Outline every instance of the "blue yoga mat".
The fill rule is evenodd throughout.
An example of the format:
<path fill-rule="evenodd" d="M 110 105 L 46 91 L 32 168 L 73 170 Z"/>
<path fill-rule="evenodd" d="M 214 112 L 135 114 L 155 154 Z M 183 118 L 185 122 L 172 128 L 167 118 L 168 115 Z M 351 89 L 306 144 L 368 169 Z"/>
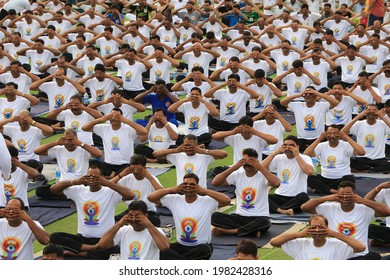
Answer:
<path fill-rule="evenodd" d="M 29 211 L 29 213 L 33 220 L 35 220 L 40 222 L 42 226 L 45 226 L 51 223 L 68 216 L 76 212 L 76 208 L 60 208 L 38 207 L 31 207 Z"/>

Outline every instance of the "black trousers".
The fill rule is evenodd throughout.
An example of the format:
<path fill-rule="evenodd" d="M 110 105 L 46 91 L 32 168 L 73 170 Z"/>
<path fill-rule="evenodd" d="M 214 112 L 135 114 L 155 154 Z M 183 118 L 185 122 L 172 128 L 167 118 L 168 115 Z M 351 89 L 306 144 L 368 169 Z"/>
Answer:
<path fill-rule="evenodd" d="M 297 143 L 298 141 L 299 149 L 300 153 L 304 153 L 304 152 L 308 146 L 309 146 L 317 139 L 310 139 L 298 138 Z"/>
<path fill-rule="evenodd" d="M 302 204 L 303 204 L 309 200 L 309 197 L 307 193 L 302 192 L 292 197 L 284 196 L 276 194 L 270 194 L 268 198 L 269 203 L 269 207 L 270 213 L 278 213 L 276 209 L 280 208 L 284 210 L 290 209 L 293 209 L 294 213 L 297 213 L 302 212 L 301 208 L 300 208 Z"/>
<path fill-rule="evenodd" d="M 83 244 L 91 245 L 95 245 L 99 242 L 100 238 L 89 238 L 85 237 L 80 234 L 76 234 L 76 235 L 63 232 L 59 232 L 51 234 L 50 238 L 50 242 L 61 246 L 66 250 L 71 251 L 75 253 L 79 253 Z M 100 249 L 93 251 L 88 252 L 86 258 L 84 259 L 104 260 L 108 260 L 111 254 L 119 252 L 119 247 L 116 246 L 109 249 Z"/>
<path fill-rule="evenodd" d="M 355 178 L 354 175 L 346 175 L 341 178 L 337 179 L 332 179 L 326 178 L 320 175 L 315 175 L 317 176 L 311 175 L 313 176 L 308 176 L 308 187 L 321 193 L 327 194 L 330 193 L 331 188 L 332 189 L 338 189 L 339 184 L 343 181 L 350 181 L 355 182 Z"/>
<path fill-rule="evenodd" d="M 211 244 L 202 244 L 195 246 L 187 246 L 177 243 L 170 244 L 170 250 L 164 252 L 160 252 L 160 259 L 163 260 L 209 260 L 213 252 L 213 248 Z"/>
<path fill-rule="evenodd" d="M 211 220 L 212 225 L 218 227 L 228 229 L 238 229 L 237 236 L 256 236 L 259 231 L 263 235 L 271 227 L 271 223 L 269 217 L 261 216 L 244 216 L 237 214 L 229 214 L 217 212 L 213 212 Z"/>
<path fill-rule="evenodd" d="M 369 225 L 368 237 L 375 240 L 385 244 L 390 243 L 390 227 L 372 224 Z"/>
<path fill-rule="evenodd" d="M 240 124 L 236 123 L 231 123 L 221 120 L 219 120 L 209 116 L 208 121 L 208 123 L 209 127 L 217 131 L 227 131 L 232 130 Z"/>
<path fill-rule="evenodd" d="M 351 158 L 351 169 L 360 170 L 368 170 L 372 172 L 378 172 L 376 173 L 390 171 L 390 167 L 389 162 L 386 158 L 376 159 L 370 159 L 366 157 L 355 157 Z"/>

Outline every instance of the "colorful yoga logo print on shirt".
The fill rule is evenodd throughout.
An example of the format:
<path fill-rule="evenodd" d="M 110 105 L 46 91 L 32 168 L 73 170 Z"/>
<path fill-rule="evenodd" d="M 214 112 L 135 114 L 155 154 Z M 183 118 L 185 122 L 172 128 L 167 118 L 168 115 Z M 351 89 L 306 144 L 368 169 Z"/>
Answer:
<path fill-rule="evenodd" d="M 198 116 L 195 116 L 191 117 L 189 121 L 189 125 L 188 129 L 190 130 L 194 130 L 199 129 L 200 118 Z"/>
<path fill-rule="evenodd" d="M 193 163 L 186 163 L 184 166 L 184 170 L 185 174 L 193 173 L 195 168 Z"/>
<path fill-rule="evenodd" d="M 129 248 L 129 255 L 128 259 L 131 260 L 140 260 L 140 253 L 142 248 L 141 243 L 137 241 L 134 241 L 130 243 Z"/>
<path fill-rule="evenodd" d="M 256 190 L 251 186 L 244 188 L 241 193 L 242 204 L 241 205 L 242 208 L 249 209 L 255 208 L 254 203 L 254 202 L 256 198 Z"/>
<path fill-rule="evenodd" d="M 18 238 L 12 236 L 4 238 L 1 244 L 2 251 L 1 255 L 1 259 L 6 260 L 13 260 L 17 259 L 19 250 L 20 250 L 21 246 L 21 242 Z"/>
<path fill-rule="evenodd" d="M 4 183 L 4 192 L 6 199 L 7 204 L 9 201 L 10 200 L 15 196 L 16 190 L 15 186 L 11 184 Z"/>
<path fill-rule="evenodd" d="M 70 173 L 75 173 L 76 166 L 76 162 L 73 158 L 69 158 L 71 159 L 68 159 L 66 163 L 67 165 L 67 172 Z"/>
<path fill-rule="evenodd" d="M 57 94 L 56 96 L 55 94 L 54 101 L 55 101 L 54 108 L 59 108 L 64 105 L 64 101 L 65 99 L 63 95 L 61 94 Z"/>
<path fill-rule="evenodd" d="M 235 102 L 228 102 L 226 105 L 226 115 L 233 115 L 235 114 L 235 110 L 236 104 Z"/>
<path fill-rule="evenodd" d="M 135 201 L 140 200 L 142 199 L 142 195 L 140 191 L 138 190 L 133 190 L 134 196 L 133 200 Z"/>
<path fill-rule="evenodd" d="M 112 137 L 111 142 L 111 150 L 120 150 L 120 141 L 118 137 L 117 136 L 113 136 L 115 137 Z"/>
<path fill-rule="evenodd" d="M 97 90 L 96 93 L 96 101 L 103 101 L 104 99 L 104 97 L 105 93 L 103 89 L 99 90 Z"/>
<path fill-rule="evenodd" d="M 12 118 L 14 111 L 12 108 L 7 108 L 3 110 L 3 115 L 4 119 L 8 119 Z"/>
<path fill-rule="evenodd" d="M 84 217 L 84 224 L 87 225 L 98 225 L 99 223 L 100 205 L 95 201 L 88 201 L 83 204 Z"/>
<path fill-rule="evenodd" d="M 289 184 L 290 174 L 291 176 L 290 170 L 288 169 L 284 169 L 281 174 L 282 175 L 281 182 L 283 184 Z"/>
<path fill-rule="evenodd" d="M 156 136 L 153 138 L 154 143 L 155 142 L 163 142 L 163 137 L 160 135 Z"/>
<path fill-rule="evenodd" d="M 388 84 L 384 86 L 384 95 L 390 95 L 390 84 Z"/>
<path fill-rule="evenodd" d="M 17 141 L 18 151 L 24 153 L 25 153 L 27 148 L 27 144 L 26 139 L 25 141 L 22 137 L 22 139 L 20 139 Z"/>
<path fill-rule="evenodd" d="M 371 134 L 367 134 L 369 135 L 366 135 L 365 140 L 365 147 L 368 148 L 374 148 L 375 146 L 375 136 Z"/>
<path fill-rule="evenodd" d="M 327 159 L 327 166 L 325 167 L 332 169 L 332 168 L 336 168 L 336 157 L 332 155 L 330 156 L 328 156 Z"/>
<path fill-rule="evenodd" d="M 333 117 L 332 122 L 337 123 L 339 123 L 343 121 L 344 120 L 343 118 L 344 114 L 343 110 L 339 110 L 336 109 L 332 110 Z"/>
<path fill-rule="evenodd" d="M 304 118 L 304 130 L 308 131 L 312 131 L 316 130 L 316 126 L 315 119 L 313 115 L 306 115 Z"/>
<path fill-rule="evenodd" d="M 356 225 L 352 223 L 348 223 L 344 222 L 346 223 L 339 223 L 337 227 L 339 233 L 340 233 L 346 236 L 351 237 L 355 237 L 356 231 Z"/>
<path fill-rule="evenodd" d="M 264 96 L 260 94 L 258 98 L 255 102 L 256 102 L 255 105 L 256 110 L 258 108 L 264 108 Z"/>
<path fill-rule="evenodd" d="M 198 224 L 198 221 L 195 219 L 191 217 L 186 217 L 181 220 L 181 231 L 180 240 L 184 242 L 192 243 L 196 243 L 197 241 L 196 233 Z"/>
<path fill-rule="evenodd" d="M 79 132 L 79 129 L 80 125 L 79 121 L 75 120 L 73 122 L 72 120 L 70 127 L 71 125 L 71 127 L 75 132 Z"/>

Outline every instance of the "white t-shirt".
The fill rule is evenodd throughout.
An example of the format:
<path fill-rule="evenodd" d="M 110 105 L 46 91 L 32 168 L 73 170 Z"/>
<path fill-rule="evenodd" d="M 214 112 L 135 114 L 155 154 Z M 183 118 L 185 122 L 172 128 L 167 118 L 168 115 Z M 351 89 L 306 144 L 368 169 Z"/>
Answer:
<path fill-rule="evenodd" d="M 331 29 L 334 33 L 334 37 L 338 40 L 340 41 L 348 32 L 351 27 L 351 25 L 348 21 L 344 20 L 342 20 L 338 23 L 337 24 L 335 20 L 329 20 L 322 26 L 327 29 Z"/>
<path fill-rule="evenodd" d="M 375 201 L 386 204 L 388 206 L 390 206 L 390 189 L 381 189 L 381 190 L 375 197 Z M 390 227 L 390 216 L 386 217 L 386 226 L 389 227 Z"/>
<path fill-rule="evenodd" d="M 157 30 L 156 35 L 157 35 L 161 38 L 161 42 L 173 48 L 176 47 L 177 43 L 176 42 L 177 38 L 172 28 L 170 30 L 166 30 L 165 27 L 162 27 Z"/>
<path fill-rule="evenodd" d="M 108 40 L 106 38 L 102 37 L 96 40 L 96 46 L 99 47 L 101 56 L 104 56 L 117 53 L 119 51 L 119 47 L 120 47 L 119 43 L 112 39 Z"/>
<path fill-rule="evenodd" d="M 290 28 L 283 28 L 282 31 L 282 35 L 288 40 L 289 40 L 292 46 L 300 50 L 303 50 L 305 38 L 308 36 L 308 30 L 303 28 L 298 28 L 298 30 L 294 32 L 292 28 L 288 27 Z"/>
<path fill-rule="evenodd" d="M 86 56 L 85 56 L 78 61 L 77 60 L 76 66 L 83 69 L 85 72 L 85 73 L 84 77 L 91 76 L 95 73 L 95 68 L 96 64 L 103 64 L 102 60 L 100 58 L 96 57 L 92 60 L 91 60 Z"/>
<path fill-rule="evenodd" d="M 294 259 L 297 260 L 346 260 L 350 258 L 354 255 L 352 247 L 345 243 L 335 238 L 326 238 L 326 243 L 322 247 L 318 247 L 314 246 L 314 242 L 312 238 L 301 238 L 297 239 L 288 241 L 281 246 L 284 252 Z"/>
<path fill-rule="evenodd" d="M 5 43 L 4 46 L 4 50 L 12 56 L 18 61 L 22 63 L 23 64 L 29 63 L 28 58 L 25 56 L 21 56 L 16 54 L 17 52 L 18 51 L 22 49 L 30 47 L 26 44 L 27 43 L 21 42 L 19 46 L 16 47 L 13 43 Z"/>
<path fill-rule="evenodd" d="M 240 55 L 240 51 L 234 48 L 228 47 L 227 50 L 224 50 L 220 47 L 215 47 L 211 49 L 219 53 L 221 55 L 217 58 L 216 65 L 216 70 L 217 70 L 223 67 L 227 64 L 229 63 L 229 59 L 234 56 L 238 56 L 237 57 Z"/>
<path fill-rule="evenodd" d="M 198 87 L 201 91 L 202 95 L 210 89 L 211 87 L 209 83 L 205 82 L 202 81 L 201 85 L 196 85 L 195 82 L 188 81 L 183 84 L 182 85 L 183 89 L 186 94 L 186 97 L 189 97 L 190 95 L 191 89 L 194 87 Z"/>
<path fill-rule="evenodd" d="M 341 68 L 342 73 L 341 78 L 342 81 L 348 83 L 353 83 L 358 79 L 358 75 L 361 71 L 362 73 L 363 68 L 366 64 L 365 60 L 359 57 L 355 57 L 354 61 L 350 61 L 348 57 L 340 57 L 335 60 L 335 61 Z"/>
<path fill-rule="evenodd" d="M 102 187 L 99 191 L 91 192 L 89 186 L 79 185 L 66 188 L 63 192 L 67 198 L 72 199 L 76 204 L 78 220 L 78 226 L 77 233 L 87 238 L 99 238 L 111 228 L 115 223 L 114 217 L 117 204 L 121 201 L 122 197 L 119 193 L 107 187 Z"/>
<path fill-rule="evenodd" d="M 22 36 L 21 37 L 26 40 L 31 42 L 31 37 L 32 37 L 38 33 L 41 27 L 41 26 L 37 21 L 33 19 L 31 23 L 28 23 L 24 20 L 19 21 L 15 23 L 19 32 L 20 32 Z"/>
<path fill-rule="evenodd" d="M 225 89 L 221 89 L 214 93 L 214 99 L 220 100 L 220 120 L 226 121 L 232 123 L 238 123 L 241 117 L 246 116 L 246 104 L 250 99 L 250 95 L 246 91 L 239 89 L 233 94 L 229 93 L 229 91 Z"/>
<path fill-rule="evenodd" d="M 153 149 L 153 150 L 166 149 L 170 147 L 168 146 L 175 145 L 175 140 L 172 140 L 169 135 L 168 131 L 166 127 L 159 128 L 153 123 L 150 129 L 148 137 L 149 142 L 149 147 Z M 177 133 L 178 131 L 177 126 L 173 124 L 169 122 L 168 121 L 168 125 Z"/>
<path fill-rule="evenodd" d="M 99 124 L 94 126 L 93 132 L 99 136 L 103 139 L 104 153 L 104 161 L 109 164 L 117 165 L 128 164 L 132 155 L 134 151 L 134 141 L 137 137 L 136 131 L 131 127 L 127 125 L 122 123 L 121 127 L 117 130 L 113 130 L 111 124 Z"/>
<path fill-rule="evenodd" d="M 328 81 L 327 75 L 331 70 L 329 63 L 321 60 L 320 64 L 316 65 L 315 65 L 311 62 L 304 62 L 304 68 L 315 77 L 319 79 L 321 82 L 320 86 L 313 83 L 311 84 L 316 90 L 320 90 L 322 88 L 327 88 Z"/>
<path fill-rule="evenodd" d="M 239 69 L 237 73 L 234 73 L 238 75 L 239 75 L 241 84 L 245 84 L 250 78 L 249 74 L 245 71 L 241 69 Z M 223 71 L 220 74 L 221 81 L 222 80 L 228 81 L 228 79 L 229 75 L 233 74 L 232 70 L 231 69 L 227 69 Z"/>
<path fill-rule="evenodd" d="M 234 153 L 234 163 L 238 162 L 239 160 L 243 158 L 243 153 L 244 149 L 248 148 L 252 148 L 254 149 L 260 154 L 265 146 L 267 145 L 267 142 L 263 139 L 255 135 L 252 135 L 249 139 L 245 140 L 241 134 L 235 134 L 224 138 L 224 142 L 232 147 L 233 147 Z"/>
<path fill-rule="evenodd" d="M 218 209 L 218 202 L 214 199 L 208 196 L 197 196 L 197 199 L 191 203 L 186 203 L 184 195 L 176 195 L 167 195 L 161 198 L 160 200 L 162 204 L 171 210 L 174 219 L 177 235 L 176 239 L 178 243 L 187 246 L 196 246 L 202 244 L 211 243 L 211 214 Z"/>
<path fill-rule="evenodd" d="M 21 225 L 14 227 L 9 226 L 8 221 L 4 218 L 0 218 L 0 233 L 1 253 L 2 259 L 15 260 L 34 260 L 33 251 L 33 243 L 36 238 L 26 222 L 23 221 Z M 43 229 L 42 225 L 38 221 L 34 221 L 39 228 Z"/>
<path fill-rule="evenodd" d="M 115 62 L 115 67 L 117 67 L 119 71 L 121 71 L 123 82 L 124 80 L 123 87 L 126 90 L 133 91 L 144 90 L 144 87 L 142 81 L 142 73 L 146 71 L 146 69 L 145 65 L 139 62 L 135 62 L 132 66 L 126 61 L 119 61 L 119 60 Z"/>
<path fill-rule="evenodd" d="M 365 70 L 369 73 L 374 73 L 380 70 L 384 61 L 385 61 L 387 56 L 389 53 L 389 51 L 387 47 L 383 45 L 379 45 L 377 49 L 375 49 L 371 46 L 364 45 L 359 51 L 359 52 L 368 57 L 373 59 L 375 63 L 371 64 L 367 64 Z"/>
<path fill-rule="evenodd" d="M 9 82 L 13 82 L 17 84 L 18 84 L 18 90 L 24 93 L 29 94 L 30 94 L 30 88 L 29 88 L 32 83 L 32 82 L 31 78 L 26 75 L 27 74 L 20 73 L 19 77 L 16 78 L 12 76 L 12 74 L 8 72 L 0 75 L 0 82 L 4 83 L 5 84 Z"/>
<path fill-rule="evenodd" d="M 255 129 L 261 132 L 269 134 L 277 138 L 278 142 L 275 144 L 268 144 L 263 148 L 262 153 L 266 155 L 269 155 L 279 148 L 283 143 L 283 136 L 286 131 L 285 130 L 282 124 L 279 120 L 275 119 L 274 123 L 270 125 L 267 124 L 266 120 L 259 120 L 254 122 L 253 127 Z"/>
<path fill-rule="evenodd" d="M 206 30 L 206 32 L 213 32 L 215 36 L 218 40 L 220 40 L 222 36 L 222 27 L 219 23 L 215 22 L 214 24 L 209 23 L 211 22 L 206 22 L 203 26 Z"/>
<path fill-rule="evenodd" d="M 79 140 L 89 145 L 93 145 L 93 143 L 92 132 L 84 131 L 81 128 L 86 124 L 94 119 L 91 115 L 84 111 L 79 115 L 76 115 L 69 109 L 63 111 L 58 114 L 56 119 L 60 121 L 64 121 L 66 129 L 71 128 L 75 131 L 77 132 L 77 136 Z"/>
<path fill-rule="evenodd" d="M 262 216 L 269 217 L 268 190 L 267 181 L 263 175 L 258 171 L 254 176 L 250 177 L 246 176 L 244 168 L 240 168 L 228 176 L 226 180 L 231 185 L 236 186 L 235 191 L 237 199 L 237 206 L 236 213 L 240 215 L 249 217 Z"/>
<path fill-rule="evenodd" d="M 196 154 L 192 156 L 188 156 L 186 153 L 182 152 L 181 153 L 171 154 L 167 155 L 166 159 L 170 162 L 176 166 L 176 171 L 177 179 L 176 181 L 177 185 L 182 184 L 184 175 L 191 173 L 195 173 L 199 178 L 199 185 L 203 187 L 207 188 L 207 176 L 208 166 L 215 160 L 213 156 L 209 155 L 201 154 Z"/>
<path fill-rule="evenodd" d="M 103 101 L 107 99 L 111 96 L 112 91 L 114 90 L 117 85 L 114 81 L 108 78 L 106 78 L 102 81 L 100 82 L 96 77 L 94 78 L 89 80 L 84 83 L 85 87 L 90 89 L 91 95 L 91 101 L 92 103 L 98 101 Z"/>
<path fill-rule="evenodd" d="M 317 145 L 314 151 L 319 158 L 321 165 L 321 175 L 326 178 L 333 179 L 339 179 L 346 175 L 351 175 L 350 158 L 353 154 L 353 147 L 347 142 L 340 140 L 338 145 L 334 148 L 329 145 L 329 142 L 323 142 Z"/>
<path fill-rule="evenodd" d="M 54 81 L 50 82 L 46 82 L 39 86 L 39 90 L 44 92 L 48 95 L 49 103 L 49 110 L 51 111 L 67 104 L 72 96 L 79 93 L 75 87 L 70 83 L 66 80 L 63 86 L 58 86 L 58 84 Z"/>
<path fill-rule="evenodd" d="M 166 84 L 170 83 L 170 70 L 172 66 L 171 62 L 165 59 L 160 63 L 157 62 L 156 59 L 152 59 L 148 61 L 152 64 L 152 68 L 150 70 L 150 83 L 154 83 L 159 79 L 163 80 L 167 83 Z"/>
<path fill-rule="evenodd" d="M 140 180 L 137 180 L 134 175 L 135 174 L 130 174 L 118 180 L 118 184 L 122 186 L 125 186 L 132 190 L 134 194 L 134 199 L 125 201 L 126 205 L 129 205 L 133 200 L 136 201 L 140 200 L 144 201 L 147 205 L 148 207 L 148 211 L 151 211 L 155 212 L 157 211 L 156 206 L 155 204 L 149 201 L 147 197 L 153 192 L 155 191 L 155 189 L 152 184 L 146 177 Z M 159 182 L 158 178 L 152 175 L 153 178 L 159 183 Z"/>
<path fill-rule="evenodd" d="M 376 102 L 373 96 L 369 90 L 367 89 L 363 91 L 361 88 L 361 86 L 358 86 L 351 92 L 355 95 L 364 99 L 367 103 L 368 104 L 376 104 Z M 353 107 L 353 109 L 352 113 L 357 115 L 358 114 L 365 110 L 366 106 L 365 108 L 364 104 L 357 104 L 357 105 Z M 372 87 L 373 91 L 375 92 L 377 96 L 381 97 L 381 95 L 379 89 L 375 87 Z"/>
<path fill-rule="evenodd" d="M 355 203 L 354 208 L 348 212 L 344 212 L 341 208 L 340 203 L 334 202 L 327 202 L 316 206 L 316 213 L 323 215 L 328 219 L 329 227 L 331 229 L 345 235 L 356 239 L 360 241 L 367 246 L 365 251 L 353 255 L 356 256 L 364 255 L 368 253 L 368 230 L 371 220 L 375 218 L 375 211 L 372 209 L 362 204 Z"/>
<path fill-rule="evenodd" d="M 295 95 L 300 93 L 306 89 L 306 87 L 307 87 L 313 84 L 313 81 L 305 74 L 300 75 L 302 76 L 298 76 L 294 73 L 292 73 L 287 75 L 284 79 L 284 80 L 287 85 L 287 96 Z"/>
<path fill-rule="evenodd" d="M 140 231 L 136 231 L 129 225 L 125 225 L 117 232 L 113 240 L 114 245 L 120 245 L 120 254 L 122 260 L 159 260 L 160 255 L 160 251 L 154 241 L 152 237 L 147 229 Z M 156 228 L 160 233 L 164 235 L 164 233 L 161 228 Z"/>
<path fill-rule="evenodd" d="M 72 58 L 75 59 L 82 55 L 82 54 L 86 49 L 85 45 L 82 49 L 79 49 L 77 45 L 72 45 L 67 47 L 67 52 L 71 54 L 72 54 Z M 73 40 L 74 41 L 77 39 L 75 38 Z M 69 39 L 71 40 L 73 39 Z"/>
<path fill-rule="evenodd" d="M 285 154 L 280 154 L 275 156 L 270 165 L 270 171 L 277 171 L 277 176 L 281 181 L 280 186 L 276 189 L 275 194 L 290 197 L 296 196 L 298 194 L 303 192 L 306 193 L 307 191 L 307 179 L 308 175 L 305 173 L 303 171 L 297 162 L 296 158 L 288 159 Z M 312 161 L 310 157 L 302 154 L 298 155 L 308 164 L 313 166 Z"/>
<path fill-rule="evenodd" d="M 250 99 L 249 108 L 250 106 L 250 112 L 253 113 L 258 113 L 262 111 L 266 106 L 272 103 L 272 98 L 273 92 L 271 88 L 267 85 L 264 84 L 264 85 L 260 87 L 255 83 L 253 83 L 248 86 L 248 88 L 254 90 L 260 96 L 256 99 Z"/>
<path fill-rule="evenodd" d="M 122 37 L 122 40 L 128 44 L 131 46 L 129 47 L 136 49 L 140 47 L 144 42 L 141 37 L 137 35 L 135 36 L 129 33 Z"/>
<path fill-rule="evenodd" d="M 200 66 L 204 69 L 204 75 L 207 76 L 209 75 L 209 67 L 210 63 L 214 58 L 214 56 L 210 54 L 205 52 L 201 52 L 200 56 L 196 57 L 193 52 L 190 52 L 183 55 L 182 60 L 186 62 L 188 65 L 188 70 L 191 71 L 193 67 Z"/>
<path fill-rule="evenodd" d="M 292 68 L 292 63 L 300 58 L 299 54 L 295 52 L 290 52 L 287 56 L 283 55 L 282 51 L 280 50 L 273 50 L 270 52 L 270 56 L 274 59 L 275 63 L 277 66 L 277 76 L 281 75 L 282 74 Z M 283 79 L 282 82 L 285 83 L 285 79 Z"/>
<path fill-rule="evenodd" d="M 17 115 L 21 112 L 19 111 L 25 110 L 30 108 L 30 101 L 23 97 L 18 96 L 17 95 L 15 100 L 10 102 L 5 98 L 0 98 L 0 111 L 1 113 L 0 118 L 1 120 L 8 119 L 12 118 L 12 117 Z M 18 125 L 16 124 L 18 123 L 14 122 L 7 125 Z"/>
<path fill-rule="evenodd" d="M 191 102 L 187 102 L 180 105 L 177 110 L 184 114 L 185 122 L 185 128 L 184 133 L 185 135 L 192 134 L 196 136 L 199 136 L 205 133 L 208 133 L 208 117 L 209 111 L 205 104 L 201 103 L 199 104 L 198 108 L 194 109 Z"/>
<path fill-rule="evenodd" d="M 76 179 L 87 174 L 89 163 L 90 153 L 81 147 L 77 147 L 74 151 L 69 151 L 63 146 L 56 146 L 48 149 L 48 155 L 51 157 L 56 158 L 61 176 L 60 177 L 60 181 Z"/>
<path fill-rule="evenodd" d="M 340 101 L 338 105 L 327 111 L 326 116 L 326 125 L 336 124 L 339 125 L 344 125 L 348 123 L 352 120 L 352 112 L 353 108 L 357 103 L 358 102 L 349 96 L 343 96 L 341 101 Z"/>
<path fill-rule="evenodd" d="M 26 57 L 30 59 L 31 70 L 30 72 L 36 75 L 38 75 L 42 74 L 39 70 L 41 67 L 51 63 L 51 60 L 55 57 L 53 53 L 52 52 L 45 49 L 44 49 L 42 53 L 41 54 L 39 53 L 35 50 L 27 50 L 26 53 Z"/>
<path fill-rule="evenodd" d="M 288 109 L 294 113 L 297 126 L 297 137 L 311 140 L 318 138 L 325 129 L 325 124 L 324 126 L 326 112 L 329 110 L 330 104 L 327 102 L 316 102 L 314 106 L 309 109 L 304 102 L 292 102 L 288 104 Z"/>
<path fill-rule="evenodd" d="M 380 75 L 375 78 L 373 82 L 377 85 L 377 89 L 378 88 L 382 98 L 382 102 L 385 103 L 389 98 L 390 100 L 390 77 L 386 77 L 384 73 L 381 73 Z"/>
<path fill-rule="evenodd" d="M 7 180 L 4 181 L 4 191 L 6 198 L 7 204 L 10 199 L 12 199 L 15 197 L 21 198 L 27 208 L 29 204 L 27 197 L 29 178 L 28 180 L 28 175 L 25 171 L 18 167 L 17 167 L 15 171 L 11 173 L 11 178 Z"/>
<path fill-rule="evenodd" d="M 122 104 L 122 106 L 118 108 L 121 109 L 124 117 L 130 120 L 134 119 L 133 118 L 133 116 L 137 111 L 137 109 L 127 104 Z M 104 115 L 108 115 L 112 110 L 112 109 L 116 107 L 111 103 L 107 103 L 109 104 L 104 104 L 97 107 L 98 111 L 102 112 Z"/>
<path fill-rule="evenodd" d="M 376 120 L 375 125 L 369 125 L 366 120 L 361 120 L 363 121 L 358 121 L 351 126 L 350 132 L 356 136 L 357 142 L 359 145 L 363 147 L 365 151 L 365 155 L 360 157 L 366 157 L 370 159 L 376 159 L 385 158 L 385 143 L 387 136 L 390 132 L 390 129 L 384 121 L 380 120 Z"/>
<path fill-rule="evenodd" d="M 13 145 L 18 149 L 19 154 L 18 156 L 19 160 L 23 162 L 32 159 L 39 161 L 39 156 L 34 153 L 35 149 L 40 146 L 40 140 L 45 137 L 40 129 L 36 127 L 31 126 L 27 131 L 22 132 L 19 126 L 5 126 L 3 129 L 3 133 L 11 137 Z"/>
<path fill-rule="evenodd" d="M 267 33 L 266 33 L 260 37 L 259 40 L 267 46 L 267 48 L 276 46 L 282 43 L 279 37 L 275 35 L 271 38 L 269 37 Z"/>

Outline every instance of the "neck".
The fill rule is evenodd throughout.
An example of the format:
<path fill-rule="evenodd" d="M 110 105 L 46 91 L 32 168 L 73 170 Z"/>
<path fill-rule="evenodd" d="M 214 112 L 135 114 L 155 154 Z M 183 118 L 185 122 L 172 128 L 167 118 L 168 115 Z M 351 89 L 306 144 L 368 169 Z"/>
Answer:
<path fill-rule="evenodd" d="M 326 242 L 326 238 L 324 237 L 315 237 L 317 238 L 313 238 L 313 242 L 315 247 L 322 247 L 324 246 Z"/>

